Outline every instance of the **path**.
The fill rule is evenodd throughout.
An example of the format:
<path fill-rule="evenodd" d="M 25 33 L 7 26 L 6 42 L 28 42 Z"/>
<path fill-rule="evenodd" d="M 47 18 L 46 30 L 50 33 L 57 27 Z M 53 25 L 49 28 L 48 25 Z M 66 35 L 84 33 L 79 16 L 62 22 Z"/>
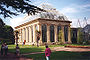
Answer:
<path fill-rule="evenodd" d="M 0 54 L 0 60 L 31 60 L 33 59 L 22 57 L 24 56 L 19 56 L 19 57 L 12 53 L 8 53 L 8 55 L 6 56 L 1 56 L 1 52 Z"/>
<path fill-rule="evenodd" d="M 90 51 L 90 48 L 76 48 L 64 47 L 56 47 L 52 49 L 55 51 L 66 51 L 79 52 L 85 52 Z"/>

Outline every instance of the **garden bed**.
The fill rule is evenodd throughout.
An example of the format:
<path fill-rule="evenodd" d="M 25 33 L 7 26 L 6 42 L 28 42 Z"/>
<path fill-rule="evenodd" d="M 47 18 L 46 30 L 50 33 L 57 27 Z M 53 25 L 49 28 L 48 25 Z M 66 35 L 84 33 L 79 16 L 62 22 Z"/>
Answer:
<path fill-rule="evenodd" d="M 75 46 L 69 45 L 64 47 L 76 48 L 90 48 L 90 46 Z"/>

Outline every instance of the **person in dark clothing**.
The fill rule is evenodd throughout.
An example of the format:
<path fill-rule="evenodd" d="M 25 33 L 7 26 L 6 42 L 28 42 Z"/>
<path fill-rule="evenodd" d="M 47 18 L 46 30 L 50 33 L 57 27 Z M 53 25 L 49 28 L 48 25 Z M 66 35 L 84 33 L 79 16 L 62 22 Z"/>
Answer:
<path fill-rule="evenodd" d="M 19 56 L 20 54 L 20 49 L 17 43 L 16 48 L 16 55 Z"/>
<path fill-rule="evenodd" d="M 5 50 L 5 55 L 7 55 L 8 49 L 8 47 L 6 43 L 5 44 L 5 48 L 4 46 Z"/>
<path fill-rule="evenodd" d="M 2 44 L 1 47 L 1 55 L 3 55 L 4 51 L 4 44 Z"/>

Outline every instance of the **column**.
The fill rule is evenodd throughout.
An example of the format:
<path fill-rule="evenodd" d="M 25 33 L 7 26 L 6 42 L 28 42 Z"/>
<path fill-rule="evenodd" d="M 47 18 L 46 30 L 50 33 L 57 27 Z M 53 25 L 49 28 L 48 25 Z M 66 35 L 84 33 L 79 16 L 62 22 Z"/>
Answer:
<path fill-rule="evenodd" d="M 40 39 L 39 42 L 41 46 L 42 43 L 42 24 L 38 24 L 38 31 L 40 31 Z"/>
<path fill-rule="evenodd" d="M 29 42 L 32 43 L 32 33 L 31 26 L 29 26 Z"/>
<path fill-rule="evenodd" d="M 22 35 L 23 37 L 22 32 L 22 28 L 21 30 L 21 34 L 20 32 L 21 36 L 21 42 L 23 42 L 22 39 Z"/>
<path fill-rule="evenodd" d="M 26 36 L 25 27 L 23 30 L 23 43 L 24 41 L 25 39 L 26 41 Z"/>
<path fill-rule="evenodd" d="M 24 27 L 22 30 L 22 42 L 24 42 Z"/>
<path fill-rule="evenodd" d="M 64 26 L 61 26 L 62 32 L 62 42 L 65 43 L 64 31 Z"/>
<path fill-rule="evenodd" d="M 57 27 L 58 26 L 54 25 L 55 28 L 54 29 L 55 38 L 55 42 L 58 42 L 58 38 L 57 31 Z"/>
<path fill-rule="evenodd" d="M 50 43 L 50 25 L 47 24 L 47 43 Z"/>
<path fill-rule="evenodd" d="M 28 42 L 28 27 L 26 27 L 26 42 Z"/>
<path fill-rule="evenodd" d="M 33 42 L 36 43 L 36 29 L 34 24 L 33 27 Z"/>
<path fill-rule="evenodd" d="M 21 42 L 21 30 L 20 28 L 19 39 L 20 41 L 18 42 Z"/>
<path fill-rule="evenodd" d="M 70 30 L 70 24 L 68 27 L 68 43 L 71 43 L 71 39 Z"/>
<path fill-rule="evenodd" d="M 18 29 L 18 43 L 20 43 L 20 37 L 19 32 L 20 34 L 20 29 Z"/>

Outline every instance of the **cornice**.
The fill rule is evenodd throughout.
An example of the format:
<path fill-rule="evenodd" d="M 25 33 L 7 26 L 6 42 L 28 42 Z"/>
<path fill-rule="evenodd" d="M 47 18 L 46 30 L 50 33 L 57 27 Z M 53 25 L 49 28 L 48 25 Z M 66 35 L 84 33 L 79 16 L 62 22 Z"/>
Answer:
<path fill-rule="evenodd" d="M 71 21 L 65 20 L 59 20 L 49 19 L 37 18 L 37 19 L 29 21 L 20 25 L 15 27 L 15 29 L 19 28 L 23 26 L 25 26 L 32 23 L 39 21 L 49 21 L 62 22 L 71 23 Z"/>

